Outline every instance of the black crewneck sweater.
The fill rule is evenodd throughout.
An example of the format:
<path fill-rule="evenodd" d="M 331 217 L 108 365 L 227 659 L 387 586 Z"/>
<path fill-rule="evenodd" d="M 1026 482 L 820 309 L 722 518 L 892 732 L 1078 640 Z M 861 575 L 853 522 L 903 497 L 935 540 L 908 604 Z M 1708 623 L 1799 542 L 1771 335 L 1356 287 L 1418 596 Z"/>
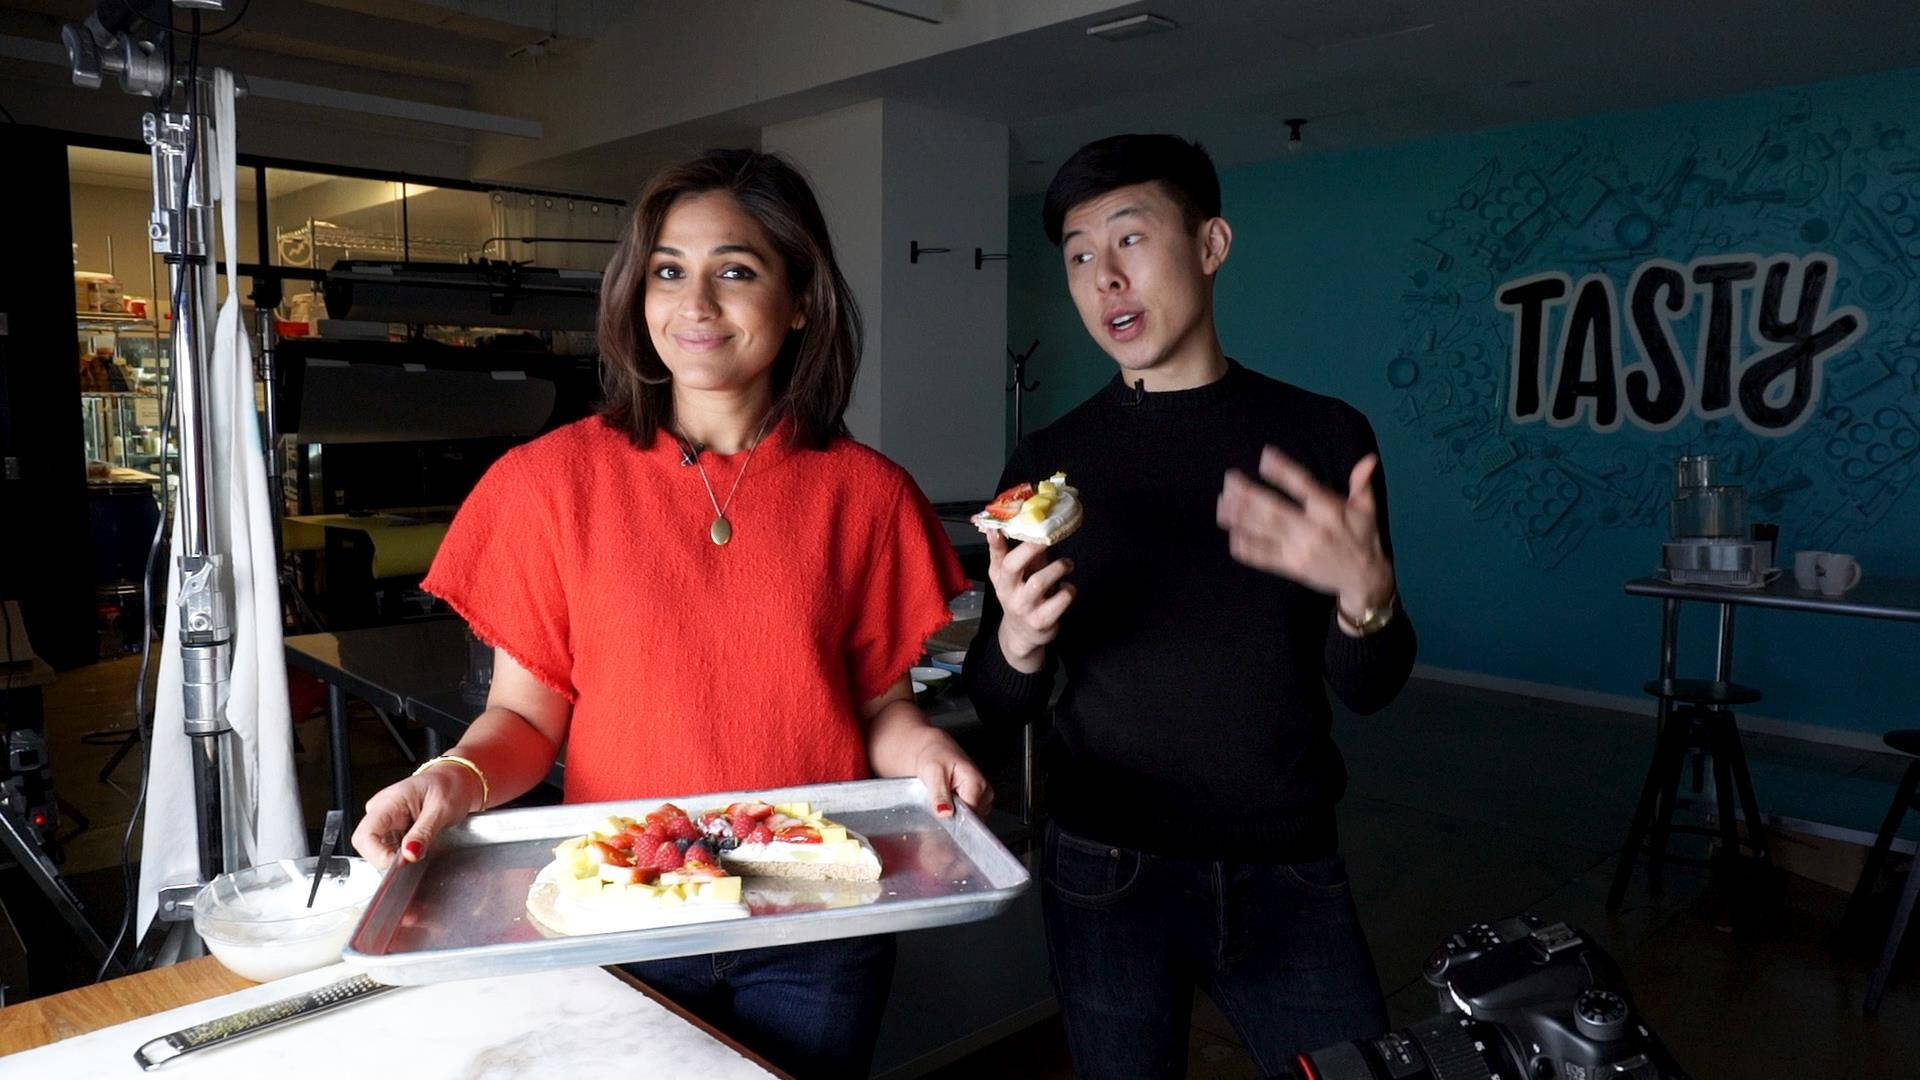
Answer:
<path fill-rule="evenodd" d="M 1334 492 L 1345 493 L 1352 466 L 1378 446 L 1365 416 L 1346 404 L 1258 374 L 1230 361 L 1226 376 L 1197 389 L 1147 394 L 1116 379 L 1072 412 L 1020 442 L 1002 476 L 1001 489 L 1063 470 L 1083 501 L 1085 523 L 1052 553 L 1073 560 L 1077 594 L 1041 672 L 1025 676 L 1008 665 L 997 641 L 1002 610 L 991 589 L 963 679 L 981 717 L 989 724 L 1017 724 L 1042 714 L 1058 669 L 1067 680 L 1043 754 L 1050 812 L 1063 828 L 1091 839 L 1167 856 L 1296 863 L 1335 852 L 1334 807 L 1346 788 L 1345 764 L 1332 741 L 1328 685 L 1356 713 L 1386 706 L 1405 684 L 1414 660 L 1417 638 L 1404 609 L 1376 634 L 1356 640 L 1336 627 L 1333 597 L 1235 562 L 1215 518 L 1216 500 L 1230 466 L 1255 476 L 1263 446 L 1276 445 Z M 1374 473 L 1382 539 L 1390 556 L 1383 468 Z"/>

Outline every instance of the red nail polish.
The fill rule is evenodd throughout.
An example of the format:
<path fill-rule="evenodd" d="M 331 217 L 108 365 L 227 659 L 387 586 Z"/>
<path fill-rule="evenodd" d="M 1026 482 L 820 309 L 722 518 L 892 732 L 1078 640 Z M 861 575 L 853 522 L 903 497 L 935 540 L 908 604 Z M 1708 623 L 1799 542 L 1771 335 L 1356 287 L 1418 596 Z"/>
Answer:
<path fill-rule="evenodd" d="M 419 840 L 410 840 L 405 843 L 404 848 L 406 854 L 409 858 L 417 861 L 422 855 L 424 850 L 424 846 Z"/>
<path fill-rule="evenodd" d="M 946 814 L 951 813 L 952 809 L 951 805 L 946 802 L 937 803 L 935 808 L 937 813 Z"/>

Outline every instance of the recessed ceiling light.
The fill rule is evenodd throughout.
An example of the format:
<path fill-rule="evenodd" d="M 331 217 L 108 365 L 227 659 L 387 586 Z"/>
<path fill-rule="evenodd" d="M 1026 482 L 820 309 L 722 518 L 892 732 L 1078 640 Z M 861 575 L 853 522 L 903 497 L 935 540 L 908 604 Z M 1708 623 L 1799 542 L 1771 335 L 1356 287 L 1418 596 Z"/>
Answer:
<path fill-rule="evenodd" d="M 1091 26 L 1086 29 L 1086 34 L 1114 42 L 1172 30 L 1178 27 L 1177 23 L 1165 17 L 1149 13 L 1144 13 Z"/>

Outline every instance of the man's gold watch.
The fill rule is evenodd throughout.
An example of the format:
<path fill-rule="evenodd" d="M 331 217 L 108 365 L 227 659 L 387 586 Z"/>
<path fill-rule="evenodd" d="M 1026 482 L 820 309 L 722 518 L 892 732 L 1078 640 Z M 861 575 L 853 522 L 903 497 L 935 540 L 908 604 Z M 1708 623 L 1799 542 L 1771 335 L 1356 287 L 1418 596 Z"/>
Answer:
<path fill-rule="evenodd" d="M 1351 618 L 1336 604 L 1336 616 L 1347 626 L 1363 637 L 1376 633 L 1390 622 L 1397 608 L 1397 591 L 1391 594 L 1379 605 L 1364 608 L 1358 618 Z"/>

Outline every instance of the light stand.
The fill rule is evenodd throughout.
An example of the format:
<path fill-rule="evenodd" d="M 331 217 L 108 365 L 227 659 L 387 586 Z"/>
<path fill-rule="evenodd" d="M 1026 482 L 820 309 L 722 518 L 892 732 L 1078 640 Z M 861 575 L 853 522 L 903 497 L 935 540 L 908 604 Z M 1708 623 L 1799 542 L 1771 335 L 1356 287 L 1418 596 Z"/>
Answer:
<path fill-rule="evenodd" d="M 76 85 L 98 89 L 107 73 L 117 75 L 125 92 L 168 100 L 159 111 L 144 115 L 141 134 L 151 148 L 154 206 L 148 229 L 153 248 L 174 271 L 174 345 L 171 365 L 179 444 L 177 625 L 183 678 L 184 727 L 191 743 L 199 880 L 165 886 L 160 892 L 154 923 L 141 937 L 134 964 L 135 970 L 201 954 L 203 948 L 191 926 L 190 899 L 208 879 L 247 866 L 248 806 L 225 709 L 232 646 L 233 588 L 229 556 L 220 550 L 214 509 L 215 471 L 225 467 L 212 456 L 210 407 L 217 295 L 216 269 L 212 251 L 215 199 L 212 69 L 191 71 L 184 82 L 175 83 L 171 62 L 154 43 L 135 34 L 133 3 L 110 0 L 83 25 L 62 28 Z M 169 4 L 150 4 L 155 14 L 138 17 L 169 34 Z M 173 6 L 216 12 L 225 10 L 226 0 L 176 0 Z"/>

